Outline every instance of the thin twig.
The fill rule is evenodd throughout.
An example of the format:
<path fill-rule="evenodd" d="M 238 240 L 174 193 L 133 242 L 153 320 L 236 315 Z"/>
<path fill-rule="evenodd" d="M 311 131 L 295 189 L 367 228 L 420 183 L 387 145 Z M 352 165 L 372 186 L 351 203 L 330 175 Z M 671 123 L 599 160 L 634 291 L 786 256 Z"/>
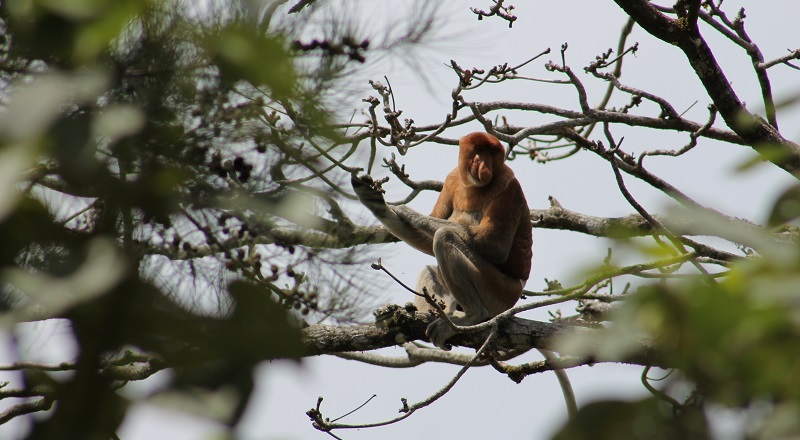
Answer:
<path fill-rule="evenodd" d="M 497 16 L 507 21 L 510 29 L 512 27 L 514 22 L 518 18 L 510 12 L 514 9 L 513 5 L 504 6 L 504 0 L 492 0 L 493 4 L 488 12 L 477 8 L 470 8 L 470 11 L 477 15 L 479 21 L 486 17 Z"/>
<path fill-rule="evenodd" d="M 644 157 L 658 155 L 667 155 L 675 157 L 682 155 L 692 149 L 697 145 L 697 141 L 700 136 L 713 125 L 717 114 L 716 107 L 712 104 L 708 106 L 709 112 L 709 117 L 707 122 L 697 130 L 690 134 L 690 141 L 680 149 L 676 150 L 669 150 L 661 149 L 646 151 L 640 154 L 636 165 L 641 168 Z"/>
<path fill-rule="evenodd" d="M 791 51 L 788 55 L 783 56 L 770 61 L 761 63 L 759 67 L 763 69 L 768 69 L 778 64 L 785 64 L 796 69 L 797 67 L 787 62 L 794 59 L 800 60 L 800 49 L 796 49 Z"/>
<path fill-rule="evenodd" d="M 312 424 L 315 428 L 324 432 L 330 432 L 336 429 L 357 429 L 384 426 L 398 422 L 407 418 L 418 410 L 428 406 L 443 396 L 453 388 L 458 381 L 466 372 L 484 353 L 497 336 L 498 328 L 496 324 L 481 346 L 469 362 L 461 368 L 455 376 L 442 388 L 427 398 L 409 406 L 405 398 L 401 399 L 403 406 L 400 410 L 401 415 L 385 421 L 362 424 L 342 424 L 332 423 L 324 418 L 319 409 L 321 398 L 318 401 L 316 409 L 311 409 L 306 414 L 312 419 Z"/>
<path fill-rule="evenodd" d="M 651 368 L 651 366 L 646 366 L 643 370 L 641 377 L 641 382 L 645 388 L 655 396 L 671 404 L 673 408 L 677 408 L 681 406 L 679 402 L 673 398 L 662 391 L 657 389 L 649 383 L 649 378 L 647 375 Z"/>
<path fill-rule="evenodd" d="M 617 47 L 616 53 L 623 53 L 627 39 L 631 32 L 635 23 L 635 19 L 629 18 L 621 30 Z M 604 110 L 610 101 L 612 95 L 615 88 L 613 83 L 609 83 L 607 87 L 604 95 L 597 107 L 598 110 Z M 617 78 L 621 78 L 624 56 L 618 56 L 615 61 L 615 66 L 612 75 Z M 589 136 L 593 130 L 597 123 L 594 122 L 586 127 L 579 133 L 584 136 Z"/>
<path fill-rule="evenodd" d="M 608 128 L 608 124 L 604 124 L 604 129 L 608 140 L 611 145 L 608 158 L 615 176 L 619 188 L 623 196 L 636 211 L 651 224 L 654 230 L 664 235 L 681 254 L 689 254 L 680 240 L 660 222 L 652 216 L 635 200 L 626 187 L 617 163 L 617 159 L 615 153 L 619 148 L 620 145 L 615 142 Z M 707 280 L 713 284 L 714 280 L 707 271 L 695 258 L 696 254 L 691 253 L 691 262 L 701 273 L 705 275 Z"/>
<path fill-rule="evenodd" d="M 331 423 L 335 423 L 336 421 L 340 420 L 345 417 L 354 413 L 365 406 L 366 405 L 373 399 L 377 396 L 377 394 L 373 394 L 373 395 L 360 405 L 352 410 L 341 416 L 332 420 L 331 419 Z"/>

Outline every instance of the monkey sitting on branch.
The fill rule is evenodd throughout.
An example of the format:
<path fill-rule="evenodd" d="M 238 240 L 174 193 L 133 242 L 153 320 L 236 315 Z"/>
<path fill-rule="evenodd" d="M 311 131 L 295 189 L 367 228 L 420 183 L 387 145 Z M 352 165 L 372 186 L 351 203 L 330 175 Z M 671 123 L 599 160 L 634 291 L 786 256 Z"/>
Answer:
<path fill-rule="evenodd" d="M 404 206 L 390 206 L 386 204 L 382 192 L 373 186 L 370 177 L 353 175 L 352 185 L 359 199 L 391 233 L 411 246 L 436 258 L 437 265 L 424 267 L 417 283 L 417 292 L 425 290 L 437 300 L 443 302 L 445 312 L 455 325 L 472 325 L 485 321 L 510 308 L 517 302 L 530 273 L 532 254 L 532 233 L 528 207 L 522 189 L 513 172 L 505 163 L 505 151 L 497 138 L 486 133 L 476 132 L 460 138 L 458 164 L 446 177 L 443 188 L 429 217 Z M 433 344 L 440 348 L 449 349 L 447 340 L 457 332 L 444 319 L 438 318 L 427 327 L 426 334 Z M 421 311 L 432 310 L 425 298 L 417 298 L 415 303 Z"/>

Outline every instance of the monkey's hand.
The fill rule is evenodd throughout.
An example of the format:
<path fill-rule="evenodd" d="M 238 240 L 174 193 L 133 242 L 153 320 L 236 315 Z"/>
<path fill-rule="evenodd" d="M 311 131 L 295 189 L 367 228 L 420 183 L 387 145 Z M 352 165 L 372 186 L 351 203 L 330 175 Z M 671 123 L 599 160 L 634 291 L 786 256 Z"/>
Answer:
<path fill-rule="evenodd" d="M 355 172 L 351 174 L 351 183 L 356 195 L 363 204 L 374 213 L 378 215 L 385 213 L 388 208 L 386 204 L 381 186 L 386 181 L 376 181 L 366 174 L 359 176 Z"/>

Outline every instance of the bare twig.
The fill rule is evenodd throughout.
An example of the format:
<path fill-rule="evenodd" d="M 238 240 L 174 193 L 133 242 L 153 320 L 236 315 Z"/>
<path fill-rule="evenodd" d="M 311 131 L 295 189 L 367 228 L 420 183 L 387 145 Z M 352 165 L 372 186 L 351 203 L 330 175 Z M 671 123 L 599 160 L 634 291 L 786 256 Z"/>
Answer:
<path fill-rule="evenodd" d="M 526 377 L 530 375 L 560 369 L 572 368 L 585 365 L 590 365 L 592 361 L 584 358 L 566 357 L 560 357 L 557 366 L 548 360 L 525 363 L 518 365 L 510 365 L 503 362 L 493 361 L 491 365 L 498 371 L 507 375 L 513 382 L 520 383 Z"/>
<path fill-rule="evenodd" d="M 372 396 L 367 399 L 367 400 L 357 407 L 341 416 L 334 419 L 330 422 L 334 423 L 339 420 L 349 415 L 354 413 L 368 404 L 371 400 L 377 396 L 378 395 L 374 394 Z"/>
<path fill-rule="evenodd" d="M 707 130 L 712 126 L 715 120 L 717 112 L 715 107 L 713 105 L 709 105 L 709 118 L 705 125 L 690 134 L 690 142 L 678 150 L 669 150 L 661 149 L 646 151 L 640 154 L 638 160 L 638 166 L 641 167 L 644 157 L 649 156 L 660 155 L 679 156 L 689 151 L 697 145 L 697 139 Z"/>
<path fill-rule="evenodd" d="M 620 145 L 616 143 L 611 134 L 606 123 L 604 129 L 607 139 L 611 145 L 611 149 L 609 152 L 609 161 L 612 167 L 619 188 L 624 197 L 634 209 L 652 225 L 654 229 L 654 238 L 656 238 L 655 233 L 663 233 L 676 249 L 682 254 L 689 254 L 678 237 L 648 213 L 635 199 L 630 193 L 624 183 L 624 181 L 617 165 L 616 152 Z M 692 264 L 704 275 L 709 282 L 714 283 L 714 279 L 710 277 L 707 271 L 695 258 L 695 254 L 690 254 Z"/>
<path fill-rule="evenodd" d="M 488 12 L 477 8 L 469 8 L 473 13 L 477 15 L 478 20 L 481 20 L 485 17 L 497 16 L 507 21 L 510 29 L 517 17 L 510 12 L 514 9 L 514 5 L 504 5 L 504 0 L 492 0 L 493 4 Z"/>
<path fill-rule="evenodd" d="M 635 23 L 635 20 L 629 18 L 621 30 L 617 47 L 616 53 L 620 54 L 627 53 L 625 50 L 627 39 L 631 32 Z M 607 87 L 604 95 L 597 107 L 598 110 L 604 110 L 608 104 L 615 88 L 613 83 L 609 83 Z M 617 78 L 621 78 L 624 56 L 620 55 L 614 61 L 614 68 L 612 75 Z M 584 136 L 588 136 L 593 130 L 596 125 L 596 122 L 585 127 L 580 133 Z"/>
<path fill-rule="evenodd" d="M 681 406 L 679 402 L 673 398 L 662 391 L 657 389 L 649 383 L 650 378 L 647 376 L 652 366 L 648 366 L 643 369 L 641 377 L 641 382 L 646 389 L 651 393 L 658 398 L 667 402 L 675 408 L 679 408 Z"/>
<path fill-rule="evenodd" d="M 469 331 L 468 326 L 459 326 L 454 323 L 444 309 L 444 303 L 440 300 L 438 300 L 423 287 L 422 292 L 418 292 L 408 286 L 391 273 L 389 270 L 384 267 L 379 258 L 378 261 L 372 264 L 371 268 L 375 270 L 380 270 L 384 272 L 405 289 L 414 295 L 423 298 L 426 302 L 428 304 L 436 310 L 438 316 L 442 319 L 453 329 L 460 333 L 462 332 Z"/>
<path fill-rule="evenodd" d="M 617 77 L 610 73 L 598 72 L 597 70 L 590 68 L 586 68 L 586 71 L 592 73 L 595 77 L 603 79 L 610 82 L 614 87 L 633 96 L 639 96 L 655 103 L 661 108 L 660 118 L 678 119 L 680 116 L 670 103 L 667 100 L 649 92 L 624 85 L 619 81 Z"/>
<path fill-rule="evenodd" d="M 764 62 L 759 65 L 759 68 L 764 69 L 768 69 L 778 64 L 785 64 L 793 68 L 797 69 L 798 67 L 787 62 L 794 59 L 800 60 L 800 49 L 790 50 L 790 53 L 786 55 L 767 62 Z"/>
<path fill-rule="evenodd" d="M 733 30 L 738 38 L 736 41 L 749 55 L 761 89 L 763 102 L 764 102 L 767 119 L 771 125 L 777 129 L 778 127 L 774 101 L 772 94 L 772 88 L 765 64 L 763 55 L 759 47 L 752 40 L 744 28 L 745 11 L 742 7 L 733 21 L 731 21 L 720 7 L 712 1 L 705 0 L 704 3 L 711 11 L 710 15 L 719 17 L 724 25 Z"/>
<path fill-rule="evenodd" d="M 403 200 L 396 202 L 389 202 L 388 205 L 403 205 L 411 201 L 420 193 L 426 190 L 437 191 L 441 191 L 442 187 L 442 182 L 433 180 L 419 181 L 411 180 L 405 170 L 405 165 L 399 165 L 396 161 L 394 154 L 392 154 L 389 159 L 384 159 L 384 167 L 388 168 L 397 178 L 412 190 L 410 194 Z"/>
<path fill-rule="evenodd" d="M 315 0 L 300 0 L 292 6 L 289 10 L 288 12 L 291 13 L 295 13 L 299 12 L 304 8 L 307 6 L 311 5 Z"/>
<path fill-rule="evenodd" d="M 464 374 L 484 353 L 497 336 L 498 329 L 495 324 L 488 336 L 472 358 L 470 362 L 463 366 L 453 378 L 442 388 L 427 398 L 409 406 L 405 398 L 401 399 L 403 405 L 400 411 L 401 415 L 391 419 L 379 422 L 360 424 L 343 424 L 333 423 L 324 418 L 320 410 L 321 397 L 318 401 L 316 408 L 310 410 L 306 413 L 312 421 L 312 425 L 317 429 L 324 432 L 329 432 L 338 429 L 354 429 L 384 426 L 398 422 L 407 418 L 418 410 L 430 405 L 450 391 Z"/>

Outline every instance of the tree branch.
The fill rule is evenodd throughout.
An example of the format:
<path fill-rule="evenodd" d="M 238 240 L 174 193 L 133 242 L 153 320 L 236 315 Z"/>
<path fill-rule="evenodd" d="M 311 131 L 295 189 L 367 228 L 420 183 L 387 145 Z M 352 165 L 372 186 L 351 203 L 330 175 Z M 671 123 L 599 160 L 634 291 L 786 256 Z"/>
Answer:
<path fill-rule="evenodd" d="M 19 416 L 36 412 L 49 410 L 52 406 L 53 400 L 51 397 L 46 396 L 30 402 L 26 402 L 12 406 L 0 414 L 0 426 L 14 418 Z"/>
<path fill-rule="evenodd" d="M 677 46 L 683 51 L 689 62 L 726 123 L 754 149 L 772 162 L 793 175 L 800 178 L 800 145 L 783 138 L 776 128 L 761 118 L 749 112 L 739 99 L 717 61 L 712 51 L 695 26 L 691 26 L 683 19 L 673 20 L 660 12 L 647 0 L 613 0 L 644 29 L 652 35 L 664 41 Z M 781 154 L 775 155 L 774 150 L 777 145 Z"/>
<path fill-rule="evenodd" d="M 388 323 L 384 321 L 374 325 L 340 326 L 317 324 L 302 329 L 302 342 L 306 356 L 356 351 L 365 351 L 394 346 L 400 341 L 425 340 L 425 328 L 436 317 L 426 313 L 412 313 L 397 305 L 385 306 L 391 316 Z M 583 332 L 589 336 L 596 330 L 578 326 L 544 322 L 514 317 L 499 322 L 499 332 L 496 342 L 496 349 L 500 351 L 524 351 L 534 348 L 558 351 L 559 347 L 553 345 L 556 338 L 570 332 Z M 650 347 L 643 345 L 631 355 L 617 359 L 607 358 L 590 360 L 594 362 L 618 362 L 648 365 L 665 366 L 665 361 L 659 358 Z M 477 349 L 484 343 L 490 332 L 489 326 L 481 331 L 457 334 L 450 340 L 451 344 Z M 575 353 L 559 353 L 567 357 Z"/>

